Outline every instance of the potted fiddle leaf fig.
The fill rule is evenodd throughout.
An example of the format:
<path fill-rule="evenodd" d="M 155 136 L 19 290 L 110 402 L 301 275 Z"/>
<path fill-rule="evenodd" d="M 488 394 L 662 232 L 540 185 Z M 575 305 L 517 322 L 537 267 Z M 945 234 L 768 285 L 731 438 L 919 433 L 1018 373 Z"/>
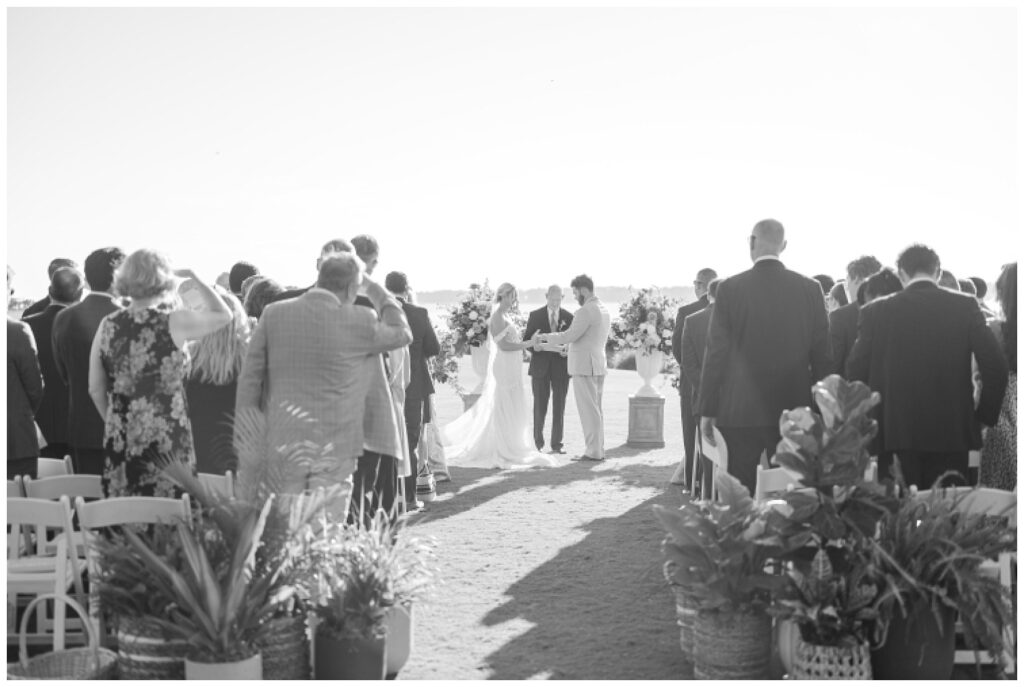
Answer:
<path fill-rule="evenodd" d="M 881 520 L 898 505 L 891 487 L 864 480 L 870 462 L 869 447 L 878 425 L 868 414 L 881 398 L 860 382 L 849 383 L 833 374 L 815 385 L 812 389 L 820 414 L 807 407 L 783 412 L 775 461 L 798 476 L 804 488 L 783 493 L 766 517 L 766 531 L 780 540 L 787 569 L 786 584 L 778 589 L 770 613 L 785 621 L 796 624 L 798 632 L 792 654 L 783 652 L 795 677 L 826 679 L 870 679 L 870 642 L 878 630 L 879 604 L 887 589 L 887 578 L 879 572 L 876 547 L 872 544 Z"/>
<path fill-rule="evenodd" d="M 782 553 L 779 539 L 765 535 L 764 509 L 752 500 L 746 488 L 733 476 L 720 471 L 716 477 L 721 502 L 701 502 L 685 495 L 682 507 L 677 510 L 654 506 L 655 514 L 669 535 L 663 542 L 663 551 L 671 565 L 665 568 L 671 581 L 687 588 L 699 610 L 695 623 L 694 675 L 698 679 L 755 679 L 768 677 L 771 652 L 771 620 L 765 611 L 775 590 L 786 581 L 766 570 Z"/>

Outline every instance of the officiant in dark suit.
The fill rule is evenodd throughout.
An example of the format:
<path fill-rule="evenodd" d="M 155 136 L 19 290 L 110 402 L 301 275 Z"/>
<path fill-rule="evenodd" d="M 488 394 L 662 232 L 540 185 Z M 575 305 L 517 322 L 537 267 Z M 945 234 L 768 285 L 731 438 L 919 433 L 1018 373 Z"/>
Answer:
<path fill-rule="evenodd" d="M 680 484 L 692 488 L 689 484 L 692 475 L 697 422 L 696 403 L 696 390 L 686 375 L 680 375 L 679 390 L 682 428 L 684 443 L 684 457 L 670 481 L 674 484 Z M 682 306 L 677 311 L 672 338 L 672 352 L 678 364 L 682 367 L 682 333 L 685 320 L 691 315 L 703 311 L 709 305 L 708 284 L 717 277 L 716 271 L 710 268 L 704 268 L 698 272 L 693 282 L 694 292 L 697 300 Z M 703 355 L 703 346 L 700 353 Z"/>
<path fill-rule="evenodd" d="M 528 372 L 532 380 L 534 420 L 534 439 L 538 451 L 544 446 L 543 432 L 550 397 L 552 401 L 551 453 L 564 454 L 563 443 L 564 418 L 569 379 L 566 354 L 545 348 L 532 349 Z M 573 321 L 573 315 L 561 306 L 563 295 L 561 287 L 552 284 L 546 293 L 547 305 L 531 312 L 528 319 L 524 340 L 530 340 L 535 333 L 548 334 L 567 330 Z"/>
<path fill-rule="evenodd" d="M 770 218 L 756 224 L 748 241 L 753 268 L 721 281 L 711 321 L 699 392 L 702 441 L 715 445 L 713 427 L 718 426 L 727 446 L 728 472 L 754 493 L 757 464 L 763 451 L 771 458 L 780 439 L 779 418 L 783 410 L 812 405 L 811 386 L 829 373 L 828 318 L 819 282 L 787 269 L 778 257 L 787 245 L 782 224 Z"/>

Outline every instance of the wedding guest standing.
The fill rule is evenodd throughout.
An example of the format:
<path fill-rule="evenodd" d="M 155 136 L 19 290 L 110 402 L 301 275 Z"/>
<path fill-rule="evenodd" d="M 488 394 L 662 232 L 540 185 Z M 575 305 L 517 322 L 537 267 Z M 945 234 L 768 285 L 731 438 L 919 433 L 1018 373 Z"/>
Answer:
<path fill-rule="evenodd" d="M 985 280 L 980 277 L 975 276 L 969 278 L 975 287 L 975 295 L 980 307 L 988 320 L 996 317 L 996 315 L 985 301 L 988 291 L 988 286 Z"/>
<path fill-rule="evenodd" d="M 242 287 L 243 282 L 250 277 L 260 275 L 259 269 L 251 263 L 245 261 L 241 261 L 234 264 L 229 272 L 229 290 L 240 302 L 243 298 Z"/>
<path fill-rule="evenodd" d="M 840 280 L 830 290 L 826 299 L 826 306 L 830 314 L 834 311 L 848 304 L 848 299 L 845 288 L 845 280 Z"/>
<path fill-rule="evenodd" d="M 905 290 L 869 304 L 861 310 L 857 339 L 847 362 L 847 377 L 863 382 L 881 395 L 880 414 L 882 444 L 878 465 L 880 479 L 889 476 L 894 454 L 898 455 L 906 484 L 928 489 L 944 471 L 955 470 L 965 477 L 968 473 L 968 451 L 981 447 L 973 423 L 975 419 L 988 427 L 996 424 L 1007 383 L 1007 362 L 974 297 L 937 286 L 940 270 L 939 256 L 929 247 L 917 243 L 902 251 L 896 264 Z M 975 410 L 971 355 L 976 359 L 982 381 L 981 398 Z"/>
<path fill-rule="evenodd" d="M 68 389 L 57 368 L 52 341 L 53 325 L 58 314 L 67 307 L 80 302 L 83 292 L 83 277 L 76 268 L 62 267 L 53 272 L 48 293 L 50 304 L 41 312 L 23 320 L 31 327 L 38 349 L 39 364 L 43 374 L 45 386 L 42 401 L 36 413 L 36 421 L 47 445 L 40 450 L 40 457 L 61 458 L 70 454 L 68 439 Z"/>
<path fill-rule="evenodd" d="M 238 460 L 232 442 L 234 413 L 238 377 L 245 359 L 251 334 L 250 322 L 237 298 L 226 292 L 219 294 L 231 315 L 230 324 L 188 344 L 188 349 L 191 359 L 191 369 L 187 376 L 186 393 L 189 420 L 191 425 L 198 472 L 222 474 L 227 470 L 237 471 Z"/>
<path fill-rule="evenodd" d="M 84 262 L 85 276 L 90 292 L 82 301 L 59 312 L 54 321 L 52 339 L 54 363 L 69 392 L 68 438 L 75 473 L 102 475 L 105 460 L 104 451 L 104 420 L 99 414 L 89 394 L 89 370 L 91 347 L 100 323 L 107 315 L 121 309 L 111 292 L 115 271 L 125 257 L 123 251 L 115 247 L 106 247 L 92 252 Z"/>
<path fill-rule="evenodd" d="M 34 415 L 42 400 L 44 390 L 43 377 L 38 364 L 36 345 L 29 325 L 7 318 L 7 479 L 11 481 L 16 475 L 35 477 L 39 447 L 34 420 Z M 12 293 L 11 283 L 14 274 L 9 265 L 7 269 L 8 293 L 8 303 Z"/>
<path fill-rule="evenodd" d="M 844 375 L 847 358 L 856 338 L 859 309 L 863 299 L 861 293 L 862 287 L 868 279 L 882 268 L 881 264 L 874 256 L 866 255 L 853 260 L 847 265 L 845 287 L 848 303 L 828 313 L 831 367 L 830 372 Z"/>
<path fill-rule="evenodd" d="M 563 443 L 565 406 L 569 384 L 567 353 L 542 349 L 531 349 L 532 354 L 529 362 L 528 373 L 532 380 L 533 402 L 533 430 L 534 442 L 538 451 L 544 447 L 543 432 L 550 398 L 552 402 L 551 453 L 564 454 Z M 532 311 L 529 315 L 523 340 L 530 340 L 536 332 L 546 334 L 564 331 L 572 324 L 573 315 L 560 306 L 564 295 L 560 286 L 552 284 L 546 292 L 547 306 Z"/>
<path fill-rule="evenodd" d="M 390 272 L 385 279 L 385 287 L 401 304 L 412 334 L 412 341 L 408 346 L 410 361 L 410 377 L 404 392 L 404 406 L 403 410 L 411 472 L 405 483 L 405 494 L 407 510 L 415 510 L 423 506 L 417 497 L 417 477 L 419 470 L 419 458 L 417 452 L 423 422 L 430 395 L 435 391 L 429 370 L 428 359 L 440 354 L 440 346 L 427 309 L 413 304 L 411 300 L 411 292 L 406 275 L 401 272 Z"/>
<path fill-rule="evenodd" d="M 708 304 L 706 308 L 686 317 L 683 327 L 681 342 L 682 351 L 680 369 L 692 389 L 691 406 L 695 411 L 694 423 L 699 422 L 695 412 L 698 407 L 703 363 L 705 355 L 708 331 L 720 280 L 716 278 L 709 281 L 707 293 Z M 711 463 L 704 458 L 698 468 L 698 473 L 702 475 L 700 493 L 703 498 L 710 498 L 711 490 Z M 694 487 L 694 496 L 698 492 Z"/>
<path fill-rule="evenodd" d="M 260 318 L 264 309 L 269 303 L 276 302 L 284 291 L 279 283 L 268 277 L 260 277 L 250 286 L 245 299 L 245 313 L 256 321 Z"/>
<path fill-rule="evenodd" d="M 882 297 L 896 293 L 903 290 L 902 282 L 895 272 L 890 268 L 883 268 L 869 277 L 862 287 L 865 303 L 869 303 Z"/>
<path fill-rule="evenodd" d="M 728 448 L 728 471 L 753 493 L 755 489 L 756 467 L 763 452 L 771 458 L 780 439 L 779 420 L 782 410 L 811 405 L 811 386 L 828 374 L 829 363 L 828 322 L 821 288 L 817 282 L 785 268 L 779 257 L 786 245 L 783 225 L 772 218 L 757 222 L 748 241 L 753 268 L 721 281 L 710 325 L 699 397 L 703 441 L 715 446 L 713 427 L 717 425 Z"/>
<path fill-rule="evenodd" d="M 391 374 L 387 356 L 378 356 L 370 360 L 370 381 L 364 418 L 364 454 L 359 457 L 353 479 L 353 496 L 349 521 L 356 522 L 362 512 L 364 524 L 368 522 L 379 509 L 391 515 L 396 514 L 395 504 L 398 490 L 398 480 L 409 476 L 408 467 L 401 464 L 402 433 L 398 424 L 404 425 L 404 417 L 399 421 L 393 411 L 395 405 L 389 382 Z M 366 275 L 371 276 L 379 261 L 380 251 L 378 242 L 371 236 L 363 234 L 352 238 L 351 245 L 364 266 Z M 370 309 L 381 318 L 385 316 L 392 318 L 392 324 L 408 326 L 403 310 L 382 313 L 363 287 L 354 304 Z"/>
<path fill-rule="evenodd" d="M 811 277 L 821 285 L 823 296 L 827 297 L 831 290 L 835 284 L 835 280 L 830 276 L 826 274 L 818 274 Z"/>
<path fill-rule="evenodd" d="M 611 325 L 607 309 L 594 293 L 593 280 L 584 273 L 573 279 L 570 285 L 580 306 L 569 328 L 563 332 L 544 335 L 538 335 L 543 342 L 555 344 L 569 344 L 568 357 L 568 371 L 573 379 L 574 395 L 584 434 L 585 452 L 573 460 L 603 461 L 605 457 L 604 440 L 603 391 L 607 370 L 606 347 Z"/>
<path fill-rule="evenodd" d="M 960 291 L 959 281 L 949 270 L 941 269 L 938 281 L 939 286 L 955 291 Z"/>
<path fill-rule="evenodd" d="M 78 264 L 73 260 L 66 258 L 55 258 L 49 263 L 47 271 L 48 279 L 52 280 L 53 275 L 56 270 L 63 267 L 69 267 L 74 269 L 78 269 Z M 48 293 L 44 298 L 33 303 L 24 310 L 22 314 L 22 319 L 41 313 L 49 306 L 51 301 Z"/>
<path fill-rule="evenodd" d="M 1009 374 L 1007 387 L 998 421 L 985 435 L 982 456 L 980 482 L 983 486 L 1013 491 L 1017 487 L 1017 389 L 1016 302 L 1017 286 L 1016 282 L 1017 262 L 1004 267 L 996 283 L 996 297 L 1002 312 L 1000 319 L 989 323 L 1008 362 Z"/>
<path fill-rule="evenodd" d="M 238 383 L 236 414 L 259 409 L 269 417 L 268 445 L 279 448 L 298 440 L 310 440 L 329 452 L 313 473 L 308 465 L 285 464 L 286 492 L 295 493 L 322 485 L 341 485 L 346 488 L 345 497 L 330 506 L 335 516 L 349 513 L 348 492 L 355 465 L 364 448 L 364 418 L 373 360 L 380 361 L 380 353 L 408 345 L 413 339 L 405 321 L 386 315 L 380 323 L 371 310 L 353 305 L 364 277 L 362 264 L 355 255 L 342 253 L 321 259 L 317 284 L 297 298 L 269 305 L 254 332 Z M 366 294 L 382 313 L 402 313 L 399 303 L 374 282 L 366 280 Z M 287 411 L 293 407 L 309 415 L 310 423 Z"/>
<path fill-rule="evenodd" d="M 684 447 L 684 454 L 670 482 L 674 484 L 684 485 L 689 489 L 693 489 L 689 482 L 693 474 L 694 446 L 697 426 L 696 409 L 693 404 L 694 389 L 686 376 L 681 374 L 679 388 L 682 430 Z M 706 308 L 709 301 L 707 294 L 709 283 L 718 276 L 712 268 L 704 268 L 698 272 L 693 282 L 696 301 L 682 306 L 677 311 L 672 338 L 672 352 L 678 364 L 682 365 L 682 351 L 681 340 L 684 323 L 687 317 Z"/>
<path fill-rule="evenodd" d="M 105 422 L 104 445 L 107 458 L 102 479 L 106 496 L 174 496 L 174 485 L 161 472 L 161 462 L 169 459 L 195 466 L 192 432 L 188 414 L 184 380 L 188 363 L 186 342 L 204 337 L 230 323 L 231 313 L 212 287 L 199 280 L 191 269 L 173 270 L 163 254 L 144 248 L 129 255 L 116 271 L 114 287 L 118 294 L 131 299 L 130 306 L 107 316 L 101 323 L 94 339 L 90 360 L 89 393 Z M 194 288 L 203 301 L 203 310 L 175 309 L 176 278 L 195 280 Z"/>

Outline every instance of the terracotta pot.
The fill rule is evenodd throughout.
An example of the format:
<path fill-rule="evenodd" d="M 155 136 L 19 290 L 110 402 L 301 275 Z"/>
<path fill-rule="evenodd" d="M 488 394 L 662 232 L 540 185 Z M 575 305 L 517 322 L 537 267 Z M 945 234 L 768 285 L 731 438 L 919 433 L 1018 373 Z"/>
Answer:
<path fill-rule="evenodd" d="M 336 639 L 317 631 L 314 642 L 314 679 L 367 680 L 385 680 L 385 664 L 386 642 L 385 637 L 366 640 Z"/>
<path fill-rule="evenodd" d="M 777 621 L 777 639 L 779 658 L 785 673 L 792 674 L 793 670 L 795 652 L 798 640 L 800 640 L 799 629 L 796 623 L 791 620 L 785 619 Z"/>
<path fill-rule="evenodd" d="M 937 623 L 934 614 L 922 599 L 908 609 L 907 618 L 903 617 L 898 608 L 894 609 L 885 643 L 870 654 L 875 679 L 900 680 L 912 679 L 949 680 L 952 676 L 955 653 L 955 626 L 956 612 L 943 606 L 941 614 L 942 624 Z"/>
<path fill-rule="evenodd" d="M 388 679 L 394 679 L 405 664 L 410 656 L 413 644 L 413 606 L 399 606 L 391 607 L 385 619 L 387 631 L 385 646 L 386 650 L 386 674 Z"/>
<path fill-rule="evenodd" d="M 261 654 L 257 654 L 241 661 L 220 663 L 206 663 L 194 661 L 186 658 L 185 663 L 185 680 L 262 680 L 262 663 Z"/>

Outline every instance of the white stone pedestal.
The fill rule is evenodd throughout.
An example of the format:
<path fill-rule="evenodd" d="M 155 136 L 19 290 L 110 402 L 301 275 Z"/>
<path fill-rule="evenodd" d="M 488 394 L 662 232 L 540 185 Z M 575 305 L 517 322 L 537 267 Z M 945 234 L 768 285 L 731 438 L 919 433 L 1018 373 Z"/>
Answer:
<path fill-rule="evenodd" d="M 634 396 L 629 396 L 629 415 L 627 445 L 631 447 L 644 448 L 661 448 L 665 447 L 664 434 L 664 414 L 665 398 L 661 396 Z"/>

